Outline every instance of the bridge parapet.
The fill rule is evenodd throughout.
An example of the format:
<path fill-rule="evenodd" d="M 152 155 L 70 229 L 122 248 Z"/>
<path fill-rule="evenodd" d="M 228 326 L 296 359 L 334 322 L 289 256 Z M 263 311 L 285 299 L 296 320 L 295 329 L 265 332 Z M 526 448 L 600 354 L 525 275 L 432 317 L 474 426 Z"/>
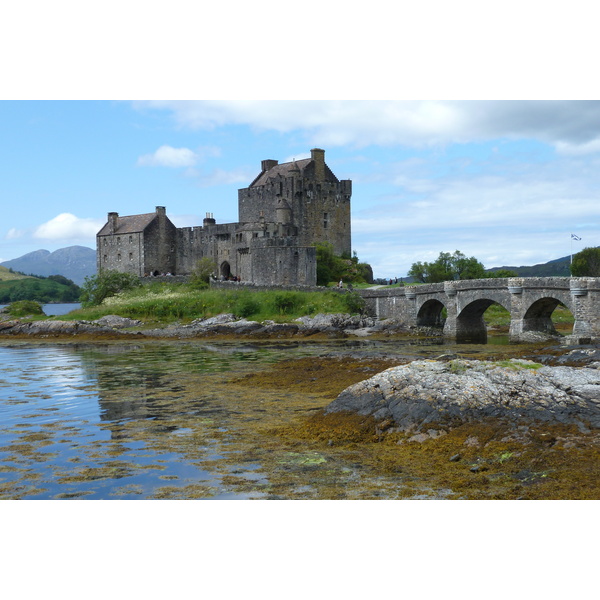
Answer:
<path fill-rule="evenodd" d="M 456 339 L 474 339 L 482 342 L 487 336 L 483 313 L 492 304 L 497 303 L 505 307 L 511 314 L 510 336 L 513 341 L 527 340 L 531 332 L 556 333 L 551 317 L 552 312 L 561 303 L 572 312 L 575 320 L 572 339 L 582 342 L 600 340 L 600 278 L 538 277 L 517 277 L 509 278 L 452 281 L 442 283 L 404 286 L 397 288 L 381 288 L 374 290 L 359 290 L 371 314 L 380 318 L 396 318 L 411 326 L 442 324 L 441 314 L 445 307 L 447 315 L 444 326 L 444 336 Z"/>

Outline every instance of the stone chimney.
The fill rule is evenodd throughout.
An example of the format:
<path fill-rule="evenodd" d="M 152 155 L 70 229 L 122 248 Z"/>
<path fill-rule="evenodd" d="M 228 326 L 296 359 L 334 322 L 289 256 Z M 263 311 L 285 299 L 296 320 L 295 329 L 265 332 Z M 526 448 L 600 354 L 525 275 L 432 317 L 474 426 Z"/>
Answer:
<path fill-rule="evenodd" d="M 261 165 L 262 171 L 268 171 L 275 166 L 279 164 L 277 160 L 268 159 L 266 160 L 261 161 Z"/>
<path fill-rule="evenodd" d="M 311 157 L 315 164 L 315 177 L 317 181 L 323 181 L 325 178 L 325 164 L 324 157 L 325 151 L 321 149 L 316 148 L 311 150 Z"/>
<path fill-rule="evenodd" d="M 207 212 L 205 217 L 203 220 L 203 227 L 205 227 L 209 225 L 214 225 L 216 224 L 216 220 L 214 218 L 214 214 L 212 213 Z"/>
<path fill-rule="evenodd" d="M 117 212 L 110 212 L 109 211 L 108 216 L 109 233 L 114 234 L 118 228 L 118 218 L 119 216 Z"/>
<path fill-rule="evenodd" d="M 166 208 L 163 206 L 156 206 L 156 214 L 162 216 L 166 216 Z"/>

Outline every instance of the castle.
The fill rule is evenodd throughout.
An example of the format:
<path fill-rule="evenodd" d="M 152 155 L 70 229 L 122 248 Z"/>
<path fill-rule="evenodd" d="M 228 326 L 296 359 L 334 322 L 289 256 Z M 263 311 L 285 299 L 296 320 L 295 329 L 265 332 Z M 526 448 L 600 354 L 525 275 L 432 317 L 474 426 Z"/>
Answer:
<path fill-rule="evenodd" d="M 294 285 L 311 286 L 316 284 L 316 242 L 330 242 L 337 255 L 351 254 L 350 202 L 352 186 L 351 180 L 338 180 L 326 164 L 323 149 L 311 149 L 311 158 L 279 164 L 277 160 L 262 160 L 260 173 L 248 187 L 238 191 L 238 223 L 217 224 L 212 213 L 207 213 L 202 226 L 176 228 L 167 216 L 165 207 L 157 207 L 154 213 L 120 217 L 117 212 L 109 212 L 107 222 L 97 234 L 97 271 L 112 270 L 144 276 L 165 274 L 186 275 L 191 273 L 199 259 L 207 257 L 214 262 L 214 273 L 222 279 L 237 278 L 241 281 L 261 285 Z"/>

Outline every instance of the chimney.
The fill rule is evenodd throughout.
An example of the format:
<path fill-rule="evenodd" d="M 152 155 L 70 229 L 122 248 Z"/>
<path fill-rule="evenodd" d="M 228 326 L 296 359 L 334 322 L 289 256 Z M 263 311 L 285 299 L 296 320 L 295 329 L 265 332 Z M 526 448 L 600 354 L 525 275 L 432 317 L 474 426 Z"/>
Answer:
<path fill-rule="evenodd" d="M 214 214 L 212 213 L 207 212 L 205 217 L 203 220 L 203 227 L 205 227 L 209 225 L 214 225 L 216 224 L 216 220 L 214 218 Z"/>
<path fill-rule="evenodd" d="M 325 164 L 324 157 L 325 151 L 321 149 L 315 148 L 311 150 L 311 157 L 315 164 L 315 177 L 317 181 L 323 181 L 325 178 Z"/>
<path fill-rule="evenodd" d="M 109 211 L 108 216 L 109 233 L 113 235 L 116 231 L 118 227 L 118 216 L 119 216 L 117 212 L 110 212 Z"/>
<path fill-rule="evenodd" d="M 166 216 L 166 208 L 163 206 L 156 206 L 156 214 L 162 216 Z"/>
<path fill-rule="evenodd" d="M 261 161 L 261 167 L 262 171 L 268 171 L 275 166 L 279 164 L 277 160 L 268 159 L 266 160 Z"/>

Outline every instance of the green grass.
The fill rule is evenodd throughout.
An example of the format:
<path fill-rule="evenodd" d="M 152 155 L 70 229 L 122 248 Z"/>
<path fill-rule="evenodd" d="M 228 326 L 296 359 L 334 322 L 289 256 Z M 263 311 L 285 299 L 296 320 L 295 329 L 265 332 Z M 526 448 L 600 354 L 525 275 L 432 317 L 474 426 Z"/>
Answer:
<path fill-rule="evenodd" d="M 355 294 L 331 292 L 270 291 L 254 291 L 246 289 L 222 290 L 195 290 L 185 284 L 158 283 L 127 291 L 107 299 L 99 306 L 73 311 L 61 319 L 80 319 L 93 320 L 105 315 L 112 314 L 152 322 L 161 322 L 168 323 L 177 321 L 183 323 L 224 313 L 232 313 L 238 317 L 256 321 L 272 320 L 276 322 L 287 322 L 304 315 L 315 315 L 319 313 L 358 313 L 362 307 L 362 300 Z"/>
<path fill-rule="evenodd" d="M 494 304 L 485 311 L 483 318 L 488 326 L 499 329 L 510 327 L 510 313 L 504 308 L 498 304 Z M 559 305 L 552 313 L 551 318 L 555 326 L 559 326 L 561 330 L 574 323 L 574 318 L 572 314 L 566 307 Z"/>
<path fill-rule="evenodd" d="M 10 272 L 10 270 L 4 266 L 0 266 L 0 281 L 13 281 L 23 279 L 31 278 L 30 276 L 22 275 L 24 274 Z"/>

